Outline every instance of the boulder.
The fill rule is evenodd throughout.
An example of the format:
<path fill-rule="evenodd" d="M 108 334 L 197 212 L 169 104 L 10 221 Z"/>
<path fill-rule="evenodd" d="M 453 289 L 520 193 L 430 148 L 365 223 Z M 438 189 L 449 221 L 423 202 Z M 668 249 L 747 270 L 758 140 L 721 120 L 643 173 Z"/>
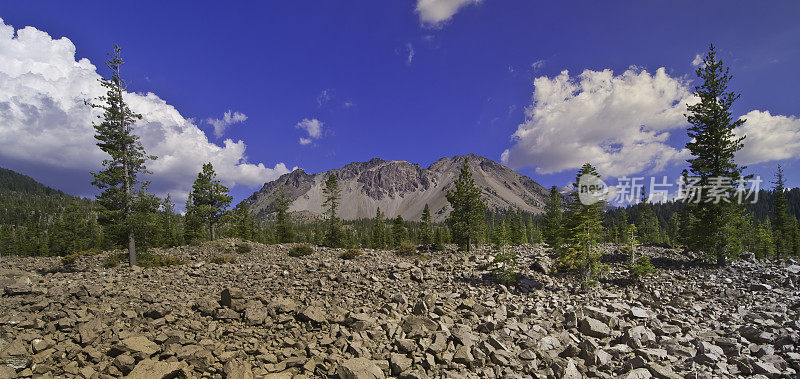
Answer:
<path fill-rule="evenodd" d="M 580 322 L 580 332 L 586 335 L 597 338 L 603 338 L 608 337 L 611 333 L 610 327 L 604 323 L 598 320 L 588 317 L 584 317 Z"/>
<path fill-rule="evenodd" d="M 179 362 L 172 362 L 160 361 L 149 359 L 144 359 L 136 365 L 134 369 L 125 377 L 128 379 L 165 379 L 181 377 L 188 377 L 185 363 Z"/>
<path fill-rule="evenodd" d="M 377 365 L 367 358 L 352 358 L 341 363 L 337 369 L 337 373 L 340 379 L 380 379 L 385 378 L 385 374 L 383 372 Z"/>

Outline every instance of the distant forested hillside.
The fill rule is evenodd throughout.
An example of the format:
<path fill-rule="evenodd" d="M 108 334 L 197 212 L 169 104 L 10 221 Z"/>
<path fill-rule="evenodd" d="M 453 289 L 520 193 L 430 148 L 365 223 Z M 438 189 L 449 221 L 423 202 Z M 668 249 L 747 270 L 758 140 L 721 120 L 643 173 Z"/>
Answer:
<path fill-rule="evenodd" d="M 102 232 L 98 223 L 94 204 L 89 199 L 77 198 L 46 186 L 29 177 L 0 167 L 0 254 L 39 255 L 64 255 L 72 252 L 102 247 Z"/>

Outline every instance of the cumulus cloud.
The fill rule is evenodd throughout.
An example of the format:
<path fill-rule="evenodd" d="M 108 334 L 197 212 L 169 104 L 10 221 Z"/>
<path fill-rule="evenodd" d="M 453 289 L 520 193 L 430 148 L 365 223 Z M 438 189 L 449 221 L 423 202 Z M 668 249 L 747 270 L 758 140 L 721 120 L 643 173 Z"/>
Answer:
<path fill-rule="evenodd" d="M 219 119 L 209 118 L 205 121 L 214 127 L 214 134 L 216 138 L 221 138 L 227 129 L 233 124 L 243 122 L 247 120 L 247 116 L 245 114 L 238 112 L 232 112 L 229 110 L 224 113 L 223 118 Z"/>
<path fill-rule="evenodd" d="M 793 116 L 771 115 L 769 111 L 754 110 L 740 117 L 747 121 L 733 132 L 739 136 L 745 136 L 743 148 L 736 155 L 737 162 L 741 164 L 755 164 L 764 162 L 800 158 L 800 118 Z"/>
<path fill-rule="evenodd" d="M 321 138 L 322 133 L 323 123 L 316 118 L 310 119 L 305 118 L 299 122 L 295 126 L 295 128 L 301 129 L 307 132 L 308 137 L 301 137 L 298 142 L 302 145 L 306 145 L 311 144 L 313 140 Z"/>
<path fill-rule="evenodd" d="M 603 175 L 619 176 L 648 171 L 659 171 L 671 162 L 683 160 L 689 156 L 688 150 L 671 147 L 667 141 L 673 129 L 683 130 L 687 123 L 684 116 L 686 104 L 695 102 L 685 79 L 670 77 L 662 67 L 653 73 L 633 67 L 617 76 L 610 70 L 595 71 L 587 69 L 573 79 L 566 70 L 554 78 L 542 77 L 535 78 L 532 103 L 526 110 L 526 119 L 512 136 L 513 145 L 501 155 L 502 162 L 514 167 L 529 166 L 544 174 L 576 169 L 586 162 L 592 162 Z"/>
<path fill-rule="evenodd" d="M 0 161 L 40 172 L 85 173 L 98 170 L 105 156 L 95 144 L 93 122 L 97 121 L 98 111 L 85 105 L 84 101 L 104 94 L 95 65 L 85 58 L 76 60 L 74 44 L 67 38 L 53 39 L 46 33 L 31 26 L 18 30 L 0 20 L 0 147 Z M 211 142 L 192 120 L 184 117 L 173 107 L 153 93 L 125 93 L 124 98 L 132 110 L 144 116 L 134 127 L 148 153 L 159 157 L 147 165 L 153 171 L 151 189 L 159 195 L 171 193 L 176 200 L 184 200 L 196 175 L 204 162 L 212 162 L 221 180 L 229 186 L 238 185 L 252 186 L 259 185 L 290 171 L 282 162 L 272 167 L 248 162 L 243 141 L 225 140 L 221 146 Z M 63 188 L 82 188 L 86 194 L 90 189 L 85 176 L 64 175 Z M 237 117 L 234 112 L 231 121 Z"/>
<path fill-rule="evenodd" d="M 424 25 L 435 27 L 440 25 L 449 20 L 462 8 L 468 5 L 480 3 L 483 0 L 417 0 L 416 11 L 419 14 L 420 22 Z"/>

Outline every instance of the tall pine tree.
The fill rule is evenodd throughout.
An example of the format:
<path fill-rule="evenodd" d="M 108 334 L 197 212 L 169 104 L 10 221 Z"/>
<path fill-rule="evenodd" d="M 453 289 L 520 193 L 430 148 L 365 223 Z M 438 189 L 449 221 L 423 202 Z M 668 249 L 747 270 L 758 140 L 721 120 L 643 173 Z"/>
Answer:
<path fill-rule="evenodd" d="M 453 209 L 447 219 L 447 223 L 450 229 L 452 240 L 462 248 L 469 252 L 471 243 L 478 243 L 484 230 L 485 205 L 481 197 L 481 190 L 475 185 L 469 165 L 468 158 L 464 158 L 466 159 L 457 179 L 454 183 L 455 188 L 447 192 L 446 197 Z"/>
<path fill-rule="evenodd" d="M 291 218 L 287 211 L 289 207 L 290 202 L 285 193 L 285 187 L 281 186 L 278 192 L 278 195 L 273 203 L 276 213 L 275 225 L 276 243 L 290 243 L 294 241 L 294 233 Z"/>
<path fill-rule="evenodd" d="M 426 202 L 421 218 L 422 225 L 419 236 L 420 243 L 425 246 L 428 250 L 433 242 L 433 228 L 432 219 L 429 206 Z"/>
<path fill-rule="evenodd" d="M 732 77 L 722 61 L 717 59 L 715 49 L 712 44 L 696 73 L 703 83 L 695 88 L 695 95 L 700 102 L 688 106 L 687 120 L 691 125 L 688 129 L 688 135 L 692 140 L 685 145 L 694 157 L 688 160 L 691 174 L 699 179 L 698 185 L 703 189 L 701 201 L 689 207 L 693 217 L 690 248 L 716 257 L 717 265 L 727 265 L 728 258 L 738 255 L 742 247 L 735 229 L 742 219 L 742 206 L 737 203 L 735 192 L 739 180 L 745 167 L 737 164 L 734 160 L 735 153 L 743 147 L 743 137 L 737 137 L 733 131 L 746 121 L 742 119 L 734 120 L 730 110 L 739 94 L 728 91 L 728 83 Z M 719 191 L 705 190 L 713 186 Z"/>
<path fill-rule="evenodd" d="M 384 216 L 379 207 L 377 209 L 375 219 L 373 220 L 372 231 L 372 248 L 377 249 L 382 249 L 386 248 L 385 224 Z"/>
<path fill-rule="evenodd" d="M 774 201 L 774 213 L 772 216 L 773 236 L 773 240 L 775 244 L 775 258 L 778 259 L 789 254 L 792 249 L 793 241 L 793 231 L 790 224 L 790 216 L 787 211 L 788 207 L 787 200 L 785 194 L 785 187 L 783 170 L 780 165 L 777 166 L 776 178 L 774 190 L 775 194 Z"/>
<path fill-rule="evenodd" d="M 556 186 L 552 186 L 545 206 L 544 223 L 542 231 L 542 237 L 544 242 L 553 249 L 555 250 L 559 248 L 563 242 L 563 212 L 562 212 L 560 195 Z"/>
<path fill-rule="evenodd" d="M 342 228 L 342 224 L 337 214 L 339 203 L 341 196 L 341 191 L 338 186 L 338 179 L 334 174 L 330 174 L 326 180 L 323 192 L 325 199 L 322 206 L 326 208 L 327 222 L 327 230 L 325 236 L 325 244 L 330 247 L 343 247 L 345 236 Z"/>
<path fill-rule="evenodd" d="M 560 266 L 567 269 L 576 269 L 585 284 L 591 283 L 595 277 L 599 275 L 605 266 L 600 262 L 601 252 L 598 243 L 602 236 L 602 226 L 600 217 L 606 204 L 603 200 L 590 204 L 583 204 L 579 197 L 579 189 L 580 178 L 585 175 L 600 176 L 595 168 L 590 163 L 585 163 L 576 176 L 576 180 L 573 184 L 575 190 L 572 194 L 573 198 L 566 215 L 565 230 L 565 244 L 559 251 L 558 261 Z"/>
<path fill-rule="evenodd" d="M 225 213 L 232 200 L 232 196 L 228 195 L 228 188 L 222 184 L 216 177 L 216 174 L 211 163 L 207 163 L 203 165 L 202 170 L 193 184 L 191 192 L 187 201 L 186 211 L 188 217 L 193 217 L 199 219 L 207 225 L 211 240 L 215 240 L 215 229 L 218 222 Z"/>
<path fill-rule="evenodd" d="M 103 208 L 102 223 L 116 230 L 118 235 L 125 239 L 127 244 L 129 262 L 131 266 L 137 266 L 135 238 L 136 231 L 133 224 L 133 214 L 139 199 L 146 196 L 147 182 L 140 179 L 140 174 L 148 173 L 145 163 L 149 159 L 156 159 L 152 156 L 147 156 L 138 137 L 133 131 L 133 124 L 143 116 L 132 112 L 122 97 L 127 87 L 121 76 L 121 67 L 124 62 L 121 56 L 121 48 L 115 45 L 114 50 L 105 64 L 111 71 L 111 78 L 99 80 L 101 84 L 106 90 L 106 95 L 98 98 L 100 104 L 86 103 L 92 107 L 103 110 L 103 114 L 98 117 L 103 121 L 94 125 L 96 143 L 104 153 L 108 154 L 109 158 L 104 160 L 102 170 L 93 174 L 92 184 L 102 190 L 97 199 L 98 204 Z"/>

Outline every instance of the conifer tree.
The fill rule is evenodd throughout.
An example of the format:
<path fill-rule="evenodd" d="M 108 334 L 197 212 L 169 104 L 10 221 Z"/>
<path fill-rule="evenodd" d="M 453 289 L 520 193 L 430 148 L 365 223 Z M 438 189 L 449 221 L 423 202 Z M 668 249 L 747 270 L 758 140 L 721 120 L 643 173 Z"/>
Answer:
<path fill-rule="evenodd" d="M 559 248 L 563 242 L 564 227 L 563 222 L 563 214 L 561 206 L 561 200 L 556 186 L 552 186 L 545 206 L 544 223 L 542 233 L 542 238 L 546 244 L 555 250 Z"/>
<path fill-rule="evenodd" d="M 250 241 L 254 240 L 256 232 L 255 223 L 252 218 L 247 205 L 243 202 L 236 205 L 231 213 L 231 227 L 232 231 L 231 235 L 240 239 Z"/>
<path fill-rule="evenodd" d="M 442 228 L 437 227 L 434 232 L 433 243 L 433 250 L 436 251 L 444 251 L 445 249 L 444 242 L 445 244 L 445 239 L 442 230 Z"/>
<path fill-rule="evenodd" d="M 789 254 L 792 249 L 794 229 L 793 231 L 790 224 L 790 217 L 787 210 L 788 206 L 785 194 L 785 188 L 783 171 L 780 165 L 778 165 L 774 190 L 775 194 L 774 199 L 774 213 L 772 216 L 773 223 L 772 224 L 775 247 L 774 251 L 776 260 Z"/>
<path fill-rule="evenodd" d="M 382 249 L 386 248 L 385 226 L 384 216 L 379 207 L 377 209 L 375 218 L 373 222 L 372 237 L 372 247 L 375 249 Z"/>
<path fill-rule="evenodd" d="M 325 186 L 323 192 L 325 199 L 322 206 L 326 208 L 327 222 L 327 230 L 325 234 L 325 244 L 330 247 L 342 247 L 344 243 L 344 233 L 341 222 L 337 214 L 339 203 L 341 196 L 341 191 L 338 186 L 338 180 L 334 174 L 330 174 L 325 182 Z"/>
<path fill-rule="evenodd" d="M 232 196 L 228 195 L 228 188 L 222 184 L 216 177 L 216 174 L 211 163 L 207 163 L 203 165 L 202 170 L 193 184 L 191 192 L 187 201 L 186 211 L 189 217 L 197 218 L 207 225 L 211 241 L 215 240 L 215 229 L 218 222 L 223 215 L 232 200 Z"/>
<path fill-rule="evenodd" d="M 183 244 L 183 235 L 180 229 L 180 216 L 175 214 L 175 206 L 169 193 L 160 205 L 159 220 L 161 235 L 159 245 L 167 247 L 179 246 Z"/>
<path fill-rule="evenodd" d="M 450 229 L 451 237 L 453 241 L 468 252 L 470 251 L 470 245 L 479 241 L 485 227 L 484 219 L 485 215 L 485 205 L 481 197 L 481 190 L 475 186 L 470 169 L 468 159 L 466 159 L 457 179 L 454 183 L 455 188 L 447 192 L 446 197 L 453 209 L 447 219 L 447 223 Z"/>
<path fill-rule="evenodd" d="M 736 203 L 735 189 L 745 167 L 737 164 L 734 160 L 735 153 L 743 147 L 743 137 L 737 137 L 733 131 L 746 121 L 742 119 L 734 120 L 730 109 L 739 94 L 728 91 L 728 83 L 731 78 L 729 71 L 717 57 L 715 48 L 712 44 L 696 72 L 703 83 L 695 88 L 695 96 L 699 98 L 699 102 L 688 106 L 687 120 L 691 125 L 688 129 L 688 135 L 691 139 L 686 146 L 693 156 L 689 160 L 691 174 L 699 179 L 698 185 L 705 189 L 713 185 L 721 189 L 722 196 L 718 197 L 711 191 L 703 191 L 701 201 L 689 207 L 693 217 L 690 248 L 715 256 L 718 265 L 727 265 L 728 258 L 738 255 L 741 246 L 735 226 L 741 222 L 742 206 Z"/>
<path fill-rule="evenodd" d="M 638 211 L 636 219 L 636 228 L 638 232 L 638 241 L 643 244 L 657 244 L 662 242 L 660 236 L 660 226 L 658 220 L 655 215 L 652 205 L 648 200 L 643 190 L 640 204 L 638 204 Z"/>
<path fill-rule="evenodd" d="M 428 249 L 433 242 L 433 228 L 432 219 L 429 206 L 426 202 L 421 218 L 422 225 L 420 233 L 420 243 Z"/>
<path fill-rule="evenodd" d="M 294 242 L 295 237 L 294 234 L 291 217 L 287 212 L 289 207 L 290 202 L 285 193 L 285 187 L 281 186 L 279 189 L 278 194 L 273 204 L 276 212 L 275 227 L 276 243 L 289 243 Z"/>
<path fill-rule="evenodd" d="M 115 45 L 105 65 L 111 70 L 111 77 L 99 80 L 101 84 L 106 90 L 106 95 L 98 98 L 100 104 L 86 103 L 92 107 L 103 110 L 103 114 L 98 117 L 103 121 L 94 125 L 96 143 L 104 153 L 108 154 L 109 158 L 103 161 L 103 170 L 92 174 L 93 178 L 92 184 L 98 187 L 102 192 L 97 198 L 97 202 L 103 209 L 102 224 L 113 227 L 126 241 L 130 266 L 137 266 L 135 236 L 136 231 L 131 222 L 136 203 L 147 191 L 147 182 L 140 179 L 140 174 L 148 173 L 145 163 L 149 159 L 156 159 L 152 156 L 147 156 L 138 137 L 133 131 L 133 124 L 143 116 L 130 110 L 123 97 L 127 86 L 121 76 L 121 67 L 124 62 L 121 56 L 121 48 Z"/>
<path fill-rule="evenodd" d="M 762 222 L 758 223 L 755 230 L 755 245 L 753 251 L 756 257 L 760 259 L 767 258 L 775 253 L 776 247 L 775 240 L 774 242 L 773 228 L 770 222 L 769 217 Z"/>
<path fill-rule="evenodd" d="M 565 225 L 565 245 L 559 251 L 558 261 L 560 266 L 567 269 L 575 269 L 579 272 L 584 284 L 591 284 L 593 280 L 605 267 L 600 261 L 601 252 L 598 243 L 602 235 L 602 226 L 600 217 L 606 202 L 601 200 L 592 204 L 583 204 L 579 198 L 579 186 L 580 178 L 584 175 L 600 176 L 594 167 L 590 163 L 585 163 L 576 176 L 576 180 L 573 184 L 575 190 L 572 194 L 573 200 L 569 205 Z"/>
<path fill-rule="evenodd" d="M 392 234 L 393 246 L 395 247 L 399 246 L 402 242 L 407 240 L 407 230 L 404 219 L 399 215 L 393 220 L 392 227 Z"/>

